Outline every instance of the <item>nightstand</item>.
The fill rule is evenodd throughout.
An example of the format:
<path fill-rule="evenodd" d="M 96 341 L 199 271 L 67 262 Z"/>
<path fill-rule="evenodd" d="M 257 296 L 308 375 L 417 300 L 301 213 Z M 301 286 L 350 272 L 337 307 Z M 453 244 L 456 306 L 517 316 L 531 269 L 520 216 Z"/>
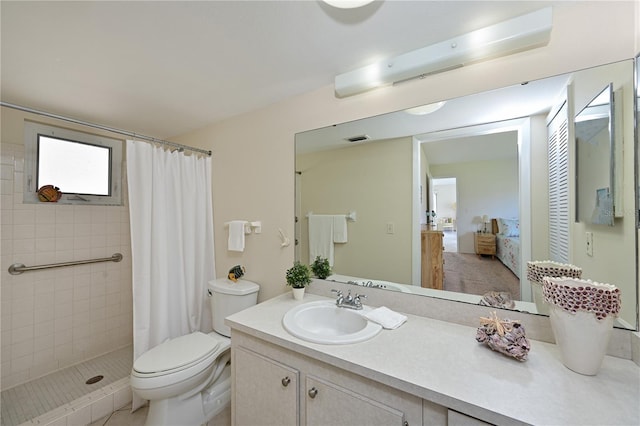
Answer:
<path fill-rule="evenodd" d="M 478 256 L 485 255 L 491 255 L 493 259 L 496 254 L 496 238 L 494 234 L 486 233 L 474 233 L 474 244 L 475 252 Z"/>

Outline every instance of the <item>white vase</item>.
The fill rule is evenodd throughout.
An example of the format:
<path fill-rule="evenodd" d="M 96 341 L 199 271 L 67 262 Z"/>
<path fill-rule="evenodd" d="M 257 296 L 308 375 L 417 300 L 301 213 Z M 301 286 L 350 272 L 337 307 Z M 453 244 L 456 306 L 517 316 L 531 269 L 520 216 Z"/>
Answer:
<path fill-rule="evenodd" d="M 305 291 L 305 287 L 301 287 L 303 288 L 292 288 L 293 298 L 296 300 L 302 300 L 304 296 Z"/>
<path fill-rule="evenodd" d="M 544 299 L 542 287 L 544 276 L 559 278 L 564 277 L 581 279 L 582 269 L 574 265 L 555 262 L 550 260 L 544 261 L 527 261 L 527 277 L 530 282 L 537 313 L 545 315 L 549 315 L 549 306 Z"/>
<path fill-rule="evenodd" d="M 618 316 L 620 308 L 620 291 L 613 285 L 566 277 L 559 278 L 543 277 L 543 292 L 545 299 L 549 306 L 550 321 L 557 344 L 560 347 L 563 365 L 578 373 L 586 375 L 595 375 L 599 370 L 606 353 L 613 326 L 614 319 Z"/>
<path fill-rule="evenodd" d="M 586 375 L 596 375 L 600 368 L 605 355 L 613 327 L 614 318 L 610 315 L 598 321 L 593 313 L 580 311 L 573 313 L 568 312 L 561 308 L 554 305 L 549 305 L 549 313 L 552 327 L 557 343 L 560 348 L 563 364 L 568 368 L 578 373 Z"/>
<path fill-rule="evenodd" d="M 533 298 L 535 303 L 537 312 L 538 314 L 549 315 L 549 306 L 544 300 L 542 288 L 542 284 L 538 282 L 534 281 L 530 281 L 531 286 L 533 294 Z"/>

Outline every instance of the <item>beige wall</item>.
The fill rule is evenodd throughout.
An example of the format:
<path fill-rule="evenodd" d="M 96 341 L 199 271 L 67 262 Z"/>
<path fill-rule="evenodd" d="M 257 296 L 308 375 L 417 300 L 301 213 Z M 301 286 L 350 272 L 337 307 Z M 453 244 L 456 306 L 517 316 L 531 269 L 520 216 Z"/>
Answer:
<path fill-rule="evenodd" d="M 128 208 L 124 206 L 57 205 L 53 203 L 23 204 L 24 137 L 23 132 L 25 119 L 86 131 L 82 128 L 5 108 L 1 109 L 2 131 L 0 147 L 1 161 L 1 266 L 1 363 L 2 390 L 12 386 L 131 344 L 132 340 L 132 304 L 130 238 Z M 9 266 L 14 263 L 21 263 L 29 266 L 95 258 L 109 257 L 116 252 L 123 253 L 123 261 L 28 272 L 15 276 L 8 273 Z M 122 196 L 126 200 L 126 189 Z"/>
<path fill-rule="evenodd" d="M 247 277 L 262 284 L 260 299 L 264 300 L 285 291 L 284 272 L 293 262 L 293 246 L 281 248 L 276 228 L 281 227 L 292 238 L 294 229 L 294 136 L 299 132 L 417 105 L 469 94 L 629 58 L 635 57 L 635 2 L 597 2 L 579 5 L 568 2 L 554 9 L 554 25 L 551 41 L 547 47 L 435 75 L 428 78 L 343 99 L 335 98 L 332 83 L 315 91 L 191 132 L 178 138 L 180 142 L 213 149 L 213 190 L 216 239 L 216 264 L 219 275 L 238 262 L 247 266 Z M 245 252 L 239 255 L 226 251 L 226 235 L 222 223 L 232 219 L 259 219 L 263 221 L 263 234 L 249 236 Z M 586 23 L 598 22 L 598 32 Z"/>
<path fill-rule="evenodd" d="M 634 177 L 634 163 L 635 159 L 633 155 L 619 155 L 615 173 L 623 177 L 622 198 L 622 212 L 624 216 L 615 219 L 615 226 L 593 225 L 582 220 L 572 223 L 571 232 L 573 244 L 571 248 L 571 262 L 583 268 L 583 277 L 594 281 L 611 283 L 619 287 L 622 293 L 622 307 L 621 319 L 629 325 L 635 326 L 635 316 L 636 300 L 630 296 L 630 289 L 637 285 L 634 268 L 630 267 L 636 261 L 635 242 L 636 226 L 635 222 Z M 609 82 L 613 83 L 614 90 L 621 92 L 616 101 L 625 104 L 621 109 L 625 115 L 617 117 L 616 121 L 623 124 L 621 133 L 617 139 L 618 149 L 626 153 L 634 153 L 635 138 L 633 124 L 633 82 L 631 78 L 631 64 L 626 63 L 617 65 L 616 77 L 611 81 L 610 75 L 586 79 L 575 78 L 573 91 L 575 98 L 575 113 L 579 112 Z M 586 232 L 593 232 L 593 257 L 586 254 Z M 570 150 L 571 161 L 570 176 L 575 174 L 575 151 Z M 572 222 L 575 216 L 576 206 L 572 205 L 570 211 Z M 572 185 L 571 193 L 575 194 L 577 188 Z M 587 175 L 595 174 L 594 170 Z"/>
<path fill-rule="evenodd" d="M 364 144 L 339 150 L 333 150 L 296 156 L 296 170 L 301 172 L 302 204 L 301 261 L 309 264 L 307 211 L 316 214 L 344 214 L 354 210 L 358 216 L 356 222 L 348 222 L 348 244 L 334 244 L 335 260 L 333 271 L 337 274 L 407 283 L 411 283 L 412 179 L 412 138 L 402 138 Z M 394 234 L 387 233 L 387 223 L 393 224 Z"/>

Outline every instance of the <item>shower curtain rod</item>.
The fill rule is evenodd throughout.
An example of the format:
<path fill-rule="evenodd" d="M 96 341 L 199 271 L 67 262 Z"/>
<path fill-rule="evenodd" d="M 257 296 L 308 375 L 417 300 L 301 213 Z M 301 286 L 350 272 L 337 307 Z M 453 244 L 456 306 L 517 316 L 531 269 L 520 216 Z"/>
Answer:
<path fill-rule="evenodd" d="M 135 133 L 88 122 L 72 118 L 62 116 L 18 105 L 0 101 L 0 106 L 2 106 L 26 112 L 48 117 L 81 125 L 107 131 L 118 134 L 170 146 L 178 149 L 191 151 L 211 156 L 212 152 L 209 150 L 205 150 L 159 139 L 156 138 Z"/>

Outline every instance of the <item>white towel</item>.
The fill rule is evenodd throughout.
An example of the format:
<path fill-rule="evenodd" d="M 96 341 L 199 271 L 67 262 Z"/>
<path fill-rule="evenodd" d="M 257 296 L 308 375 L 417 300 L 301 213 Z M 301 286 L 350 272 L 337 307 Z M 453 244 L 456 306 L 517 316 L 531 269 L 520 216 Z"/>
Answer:
<path fill-rule="evenodd" d="M 334 254 L 333 233 L 334 225 L 333 216 L 329 215 L 309 215 L 309 258 L 312 263 L 318 255 L 319 256 L 328 259 L 330 266 L 333 266 L 334 260 Z"/>
<path fill-rule="evenodd" d="M 347 243 L 347 224 L 346 215 L 334 215 L 333 218 L 333 243 Z"/>
<path fill-rule="evenodd" d="M 367 319 L 382 325 L 383 328 L 388 329 L 396 329 L 401 325 L 407 320 L 406 316 L 391 310 L 383 306 L 384 307 L 377 308 L 363 314 Z"/>
<path fill-rule="evenodd" d="M 229 230 L 228 245 L 228 250 L 230 251 L 243 252 L 245 244 L 245 232 L 244 232 L 246 221 L 235 220 L 230 222 L 228 226 Z"/>

